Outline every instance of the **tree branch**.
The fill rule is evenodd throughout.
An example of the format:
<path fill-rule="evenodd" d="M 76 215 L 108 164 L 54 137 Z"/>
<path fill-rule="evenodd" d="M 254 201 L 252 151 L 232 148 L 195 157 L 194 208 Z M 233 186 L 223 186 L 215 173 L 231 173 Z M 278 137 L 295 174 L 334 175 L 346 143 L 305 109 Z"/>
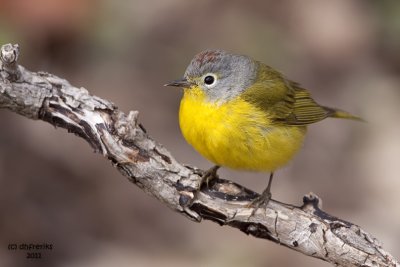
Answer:
<path fill-rule="evenodd" d="M 378 241 L 358 226 L 330 215 L 321 210 L 319 198 L 311 193 L 303 198 L 304 206 L 298 207 L 271 200 L 265 209 L 258 209 L 252 217 L 252 208 L 247 207 L 250 201 L 256 197 L 256 193 L 230 181 L 221 179 L 214 181 L 207 187 L 199 189 L 202 171 L 198 169 L 180 164 L 174 158 L 164 147 L 149 137 L 145 130 L 137 121 L 138 111 L 131 111 L 127 115 L 122 112 L 111 102 L 89 94 L 86 89 L 72 86 L 68 81 L 44 72 L 31 72 L 17 64 L 19 53 L 18 45 L 3 45 L 0 53 L 0 108 L 5 108 L 34 120 L 43 120 L 55 126 L 63 128 L 85 139 L 95 150 L 111 161 L 117 169 L 133 183 L 171 208 L 193 220 L 199 222 L 203 219 L 211 220 L 221 225 L 228 225 L 258 238 L 263 238 L 310 256 L 324 260 L 338 266 L 400 266 L 399 262 L 383 249 Z"/>

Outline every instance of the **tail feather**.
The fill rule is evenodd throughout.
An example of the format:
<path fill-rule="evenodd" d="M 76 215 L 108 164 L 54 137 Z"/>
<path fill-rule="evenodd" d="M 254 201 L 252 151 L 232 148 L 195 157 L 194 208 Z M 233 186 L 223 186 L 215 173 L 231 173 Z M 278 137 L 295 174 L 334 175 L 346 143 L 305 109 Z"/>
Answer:
<path fill-rule="evenodd" d="M 328 113 L 328 117 L 337 118 L 347 119 L 359 121 L 363 122 L 367 122 L 365 120 L 360 117 L 353 115 L 345 111 L 333 108 L 327 107 L 323 107 Z"/>

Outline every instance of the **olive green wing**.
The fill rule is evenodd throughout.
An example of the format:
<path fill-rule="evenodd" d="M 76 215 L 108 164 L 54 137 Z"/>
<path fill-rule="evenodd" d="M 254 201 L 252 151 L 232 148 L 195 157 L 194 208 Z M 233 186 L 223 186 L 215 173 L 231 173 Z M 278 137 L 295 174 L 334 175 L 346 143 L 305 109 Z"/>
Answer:
<path fill-rule="evenodd" d="M 308 125 L 322 120 L 328 117 L 350 119 L 362 121 L 362 119 L 344 111 L 333 108 L 322 106 L 315 102 L 308 91 L 300 87 L 297 83 L 287 80 L 279 73 L 271 69 L 268 69 L 268 79 L 264 78 L 254 84 L 244 92 L 242 94 L 242 98 L 264 110 L 271 121 L 278 124 L 297 126 Z"/>
<path fill-rule="evenodd" d="M 299 87 L 296 83 L 288 82 L 288 97 L 292 98 L 293 102 L 291 104 L 291 112 L 286 114 L 281 114 L 284 116 L 277 116 L 275 121 L 280 122 L 291 125 L 305 125 L 314 123 L 322 120 L 328 117 L 333 116 L 336 110 L 334 109 L 324 107 L 315 102 L 308 91 L 304 89 Z"/>
<path fill-rule="evenodd" d="M 309 92 L 305 89 L 301 88 L 298 84 L 293 82 L 289 82 L 288 87 L 288 95 L 291 95 L 293 99 L 292 112 L 285 118 L 283 120 L 286 124 L 293 125 L 305 125 L 317 122 L 329 117 L 334 118 L 348 119 L 360 121 L 365 123 L 365 120 L 357 116 L 351 114 L 345 111 L 339 109 L 322 106 L 315 102 L 312 98 Z"/>

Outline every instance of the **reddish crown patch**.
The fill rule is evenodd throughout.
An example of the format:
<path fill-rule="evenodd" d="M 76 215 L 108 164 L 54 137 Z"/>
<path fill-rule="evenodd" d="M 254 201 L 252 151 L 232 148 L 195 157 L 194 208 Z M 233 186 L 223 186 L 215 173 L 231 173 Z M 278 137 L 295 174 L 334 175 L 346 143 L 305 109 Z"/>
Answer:
<path fill-rule="evenodd" d="M 206 63 L 218 61 L 216 60 L 221 56 L 221 52 L 217 51 L 205 51 L 203 52 L 202 52 L 196 56 L 195 61 L 200 65 L 202 65 Z"/>

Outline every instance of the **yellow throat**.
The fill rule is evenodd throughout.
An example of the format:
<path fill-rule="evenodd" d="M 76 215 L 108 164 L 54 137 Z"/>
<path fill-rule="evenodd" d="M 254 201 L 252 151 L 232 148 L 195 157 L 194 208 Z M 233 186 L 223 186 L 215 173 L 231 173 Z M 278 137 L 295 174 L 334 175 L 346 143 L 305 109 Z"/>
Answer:
<path fill-rule="evenodd" d="M 223 103 L 216 103 L 210 102 L 204 92 L 198 87 L 184 88 L 184 95 L 181 101 L 179 115 L 180 128 L 185 139 L 204 157 L 218 165 L 234 169 L 257 171 L 274 171 L 287 163 L 301 147 L 306 131 L 306 126 L 289 126 L 272 123 L 270 114 L 245 100 L 240 96 Z"/>

